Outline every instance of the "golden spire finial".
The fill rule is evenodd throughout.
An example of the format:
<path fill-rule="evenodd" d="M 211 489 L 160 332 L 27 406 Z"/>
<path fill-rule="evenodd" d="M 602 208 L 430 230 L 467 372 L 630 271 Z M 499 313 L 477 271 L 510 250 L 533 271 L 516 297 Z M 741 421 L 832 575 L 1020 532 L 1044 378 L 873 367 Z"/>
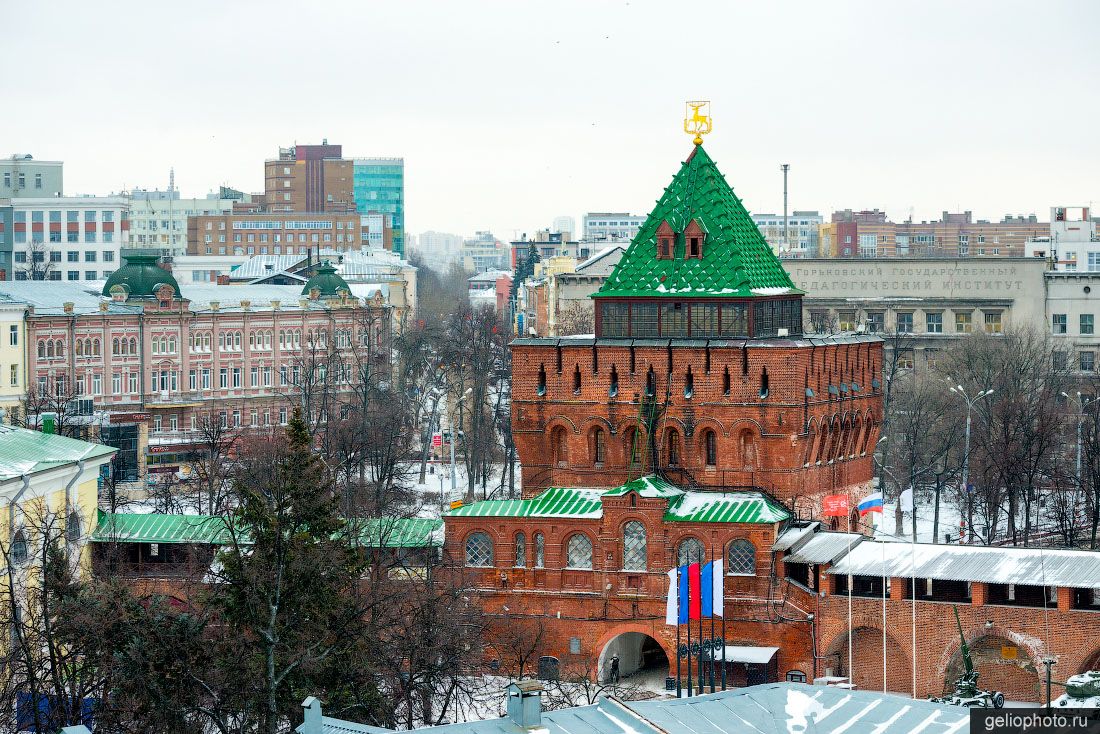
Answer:
<path fill-rule="evenodd" d="M 693 141 L 696 146 L 701 145 L 703 141 L 702 136 L 711 132 L 712 128 L 712 119 L 710 113 L 710 101 L 688 101 L 685 108 L 684 129 L 686 133 L 694 135 Z"/>

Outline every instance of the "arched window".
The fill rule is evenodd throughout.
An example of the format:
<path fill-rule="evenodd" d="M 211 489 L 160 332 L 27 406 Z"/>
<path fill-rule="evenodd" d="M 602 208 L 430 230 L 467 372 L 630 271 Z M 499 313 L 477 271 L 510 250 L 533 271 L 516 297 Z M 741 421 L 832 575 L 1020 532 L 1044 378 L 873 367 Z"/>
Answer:
<path fill-rule="evenodd" d="M 593 459 L 595 464 L 601 464 L 605 462 L 606 458 L 606 432 L 601 428 L 598 427 L 593 430 Z"/>
<path fill-rule="evenodd" d="M 711 430 L 705 430 L 704 435 L 705 463 L 707 467 L 715 467 L 717 462 L 717 439 L 715 431 Z"/>
<path fill-rule="evenodd" d="M 76 356 L 83 356 L 84 352 L 84 344 L 82 339 L 76 339 L 75 342 L 75 352 Z"/>
<path fill-rule="evenodd" d="M 137 342 L 135 338 L 131 338 L 129 341 L 129 354 L 137 354 Z"/>
<path fill-rule="evenodd" d="M 82 532 L 81 520 L 78 512 L 74 510 L 69 513 L 66 523 L 66 537 L 68 541 L 75 542 L 80 539 Z"/>
<path fill-rule="evenodd" d="M 37 345 L 37 354 L 38 358 L 45 358 L 46 347 L 44 341 L 39 341 Z"/>
<path fill-rule="evenodd" d="M 566 567 L 572 569 L 579 569 L 588 570 L 592 569 L 592 564 L 593 548 L 591 539 L 586 535 L 582 533 L 576 533 L 568 538 L 566 545 Z"/>
<path fill-rule="evenodd" d="M 114 338 L 112 341 L 112 353 L 116 355 L 120 354 L 120 343 L 118 338 Z"/>
<path fill-rule="evenodd" d="M 101 340 L 97 338 L 93 343 L 93 349 L 95 356 L 101 356 Z"/>
<path fill-rule="evenodd" d="M 624 442 L 625 454 L 628 458 L 628 461 L 631 465 L 640 463 L 640 459 L 643 450 L 641 433 L 637 428 L 631 427 L 626 430 Z"/>
<path fill-rule="evenodd" d="M 525 535 L 523 532 L 519 532 L 515 538 L 515 566 L 518 568 L 522 568 L 526 566 L 526 546 Z"/>
<path fill-rule="evenodd" d="M 64 357 L 65 349 L 63 341 L 59 340 L 56 343 L 56 353 L 58 357 Z"/>
<path fill-rule="evenodd" d="M 609 397 L 615 398 L 618 393 L 618 376 L 616 367 L 614 364 L 611 369 L 610 378 Z"/>
<path fill-rule="evenodd" d="M 26 535 L 24 529 L 18 529 L 13 537 L 10 549 L 11 558 L 13 563 L 22 564 L 28 560 L 29 552 Z"/>
<path fill-rule="evenodd" d="M 764 367 L 761 374 L 759 394 L 760 398 L 767 398 L 770 391 L 768 373 L 766 367 Z"/>
<path fill-rule="evenodd" d="M 652 366 L 650 366 L 647 372 L 646 378 L 645 391 L 646 396 L 653 397 L 656 392 L 656 377 Z"/>
<path fill-rule="evenodd" d="M 691 398 L 694 390 L 694 386 L 693 373 L 689 364 L 685 378 L 684 395 L 685 398 Z"/>
<path fill-rule="evenodd" d="M 546 394 L 546 373 L 544 365 L 540 363 L 538 374 L 537 393 L 540 397 Z"/>
<path fill-rule="evenodd" d="M 535 556 L 534 561 L 535 568 L 540 568 L 544 567 L 544 557 L 545 543 L 543 534 L 540 532 L 534 535 Z"/>
<path fill-rule="evenodd" d="M 46 357 L 50 358 L 54 357 L 54 343 L 52 340 L 47 342 L 46 347 Z"/>
<path fill-rule="evenodd" d="M 465 546 L 466 558 L 466 566 L 475 567 L 490 567 L 494 565 L 493 545 L 489 535 L 483 532 L 476 532 L 467 537 Z"/>
<path fill-rule="evenodd" d="M 704 561 L 705 550 L 702 542 L 695 538 L 689 537 L 682 541 L 679 545 L 677 551 L 678 566 L 681 566 L 693 563 L 700 563 Z"/>
<path fill-rule="evenodd" d="M 756 569 L 755 548 L 751 542 L 745 539 L 736 539 L 729 546 L 727 556 L 727 574 L 734 575 L 755 575 Z"/>
<path fill-rule="evenodd" d="M 729 396 L 731 392 L 731 378 L 728 366 L 724 368 L 723 379 L 723 396 Z"/>
<path fill-rule="evenodd" d="M 675 429 L 670 429 L 667 434 L 667 462 L 669 466 L 679 466 L 681 462 L 681 454 L 680 433 Z"/>
<path fill-rule="evenodd" d="M 581 390 L 581 374 L 579 369 L 579 365 L 575 365 L 575 370 L 573 376 L 573 390 L 574 394 L 580 394 Z"/>
<path fill-rule="evenodd" d="M 645 527 L 640 521 L 629 521 L 623 527 L 623 570 L 647 571 L 647 539 Z"/>
<path fill-rule="evenodd" d="M 562 468 L 568 464 L 568 450 L 566 429 L 560 426 L 553 428 L 551 435 L 551 448 L 555 465 Z"/>

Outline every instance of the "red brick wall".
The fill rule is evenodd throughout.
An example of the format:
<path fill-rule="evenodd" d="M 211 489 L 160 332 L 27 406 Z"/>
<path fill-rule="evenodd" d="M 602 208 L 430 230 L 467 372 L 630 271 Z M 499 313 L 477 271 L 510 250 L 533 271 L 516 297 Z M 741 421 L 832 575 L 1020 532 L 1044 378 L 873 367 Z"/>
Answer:
<path fill-rule="evenodd" d="M 876 443 L 882 406 L 881 394 L 870 387 L 881 366 L 881 342 L 857 342 L 811 347 L 802 342 L 776 340 L 770 343 L 750 342 L 748 347 L 633 347 L 633 372 L 630 346 L 513 345 L 513 431 L 523 471 L 523 487 L 527 497 L 548 486 L 612 486 L 651 470 L 644 450 L 645 466 L 628 466 L 627 428 L 639 425 L 640 402 L 650 367 L 654 370 L 659 403 L 669 399 L 657 443 L 666 452 L 668 429 L 680 432 L 682 469 L 702 486 L 762 486 L 806 515 L 817 509 L 821 495 L 849 488 L 857 495 L 873 475 L 869 449 Z M 594 463 L 592 434 L 597 427 L 607 431 L 608 456 L 602 466 Z M 716 432 L 718 460 L 714 467 L 706 467 L 704 434 L 708 429 Z M 565 430 L 566 457 L 555 457 L 554 428 Z M 858 383 L 861 391 L 830 395 L 829 385 Z M 540 365 L 546 376 L 545 396 L 537 393 Z M 618 396 L 609 396 L 613 367 L 618 381 Z M 690 398 L 684 394 L 690 366 L 693 388 Z M 833 425 L 832 440 L 825 442 L 822 426 Z M 761 385 L 766 370 L 769 394 L 761 398 Z M 724 392 L 726 371 L 729 375 L 729 395 Z M 573 389 L 579 371 L 580 390 Z"/>

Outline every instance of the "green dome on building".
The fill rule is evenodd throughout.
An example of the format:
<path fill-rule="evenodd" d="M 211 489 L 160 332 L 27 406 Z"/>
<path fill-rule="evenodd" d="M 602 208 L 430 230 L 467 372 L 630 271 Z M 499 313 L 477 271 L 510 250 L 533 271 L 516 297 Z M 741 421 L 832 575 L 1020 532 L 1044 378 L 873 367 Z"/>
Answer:
<path fill-rule="evenodd" d="M 111 296 L 112 289 L 116 286 L 121 286 L 126 290 L 128 299 L 139 298 L 155 298 L 157 287 L 167 284 L 172 286 L 175 296 L 180 297 L 181 293 L 178 283 L 170 272 L 158 266 L 159 254 L 143 251 L 128 252 L 123 249 L 121 256 L 125 263 L 122 267 L 110 275 L 102 290 L 102 295 Z"/>
<path fill-rule="evenodd" d="M 313 289 L 318 289 L 321 298 L 339 297 L 340 291 L 350 292 L 350 287 L 344 279 L 336 273 L 336 269 L 326 260 L 319 265 L 316 273 L 304 286 L 302 294 L 308 296 Z"/>

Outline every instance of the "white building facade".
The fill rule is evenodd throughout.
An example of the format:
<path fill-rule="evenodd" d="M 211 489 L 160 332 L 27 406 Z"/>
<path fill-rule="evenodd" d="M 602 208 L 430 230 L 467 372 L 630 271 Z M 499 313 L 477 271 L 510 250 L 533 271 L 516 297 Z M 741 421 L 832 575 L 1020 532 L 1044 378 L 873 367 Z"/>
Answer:
<path fill-rule="evenodd" d="M 778 215 L 769 213 L 753 214 L 752 218 L 766 240 L 780 257 L 817 257 L 819 246 L 819 232 L 824 220 L 818 211 L 804 211 L 796 210 L 786 218 L 786 240 L 783 214 Z"/>
<path fill-rule="evenodd" d="M 632 241 L 647 218 L 643 215 L 634 215 L 627 213 L 605 212 L 589 212 L 583 217 L 584 239 L 588 243 Z"/>
<path fill-rule="evenodd" d="M 16 280 L 88 281 L 105 279 L 119 267 L 119 251 L 129 243 L 129 199 L 123 196 L 87 197 L 21 198 L 8 201 L 0 200 L 0 207 L 10 206 L 12 225 L 11 238 L 12 260 L 9 279 Z"/>
<path fill-rule="evenodd" d="M 130 193 L 130 229 L 129 246 L 144 249 L 157 249 L 163 257 L 178 257 L 186 254 L 187 244 L 187 217 L 209 214 L 231 213 L 233 208 L 233 200 L 219 198 L 215 195 L 199 198 L 181 199 L 177 191 L 145 191 L 137 190 Z"/>

